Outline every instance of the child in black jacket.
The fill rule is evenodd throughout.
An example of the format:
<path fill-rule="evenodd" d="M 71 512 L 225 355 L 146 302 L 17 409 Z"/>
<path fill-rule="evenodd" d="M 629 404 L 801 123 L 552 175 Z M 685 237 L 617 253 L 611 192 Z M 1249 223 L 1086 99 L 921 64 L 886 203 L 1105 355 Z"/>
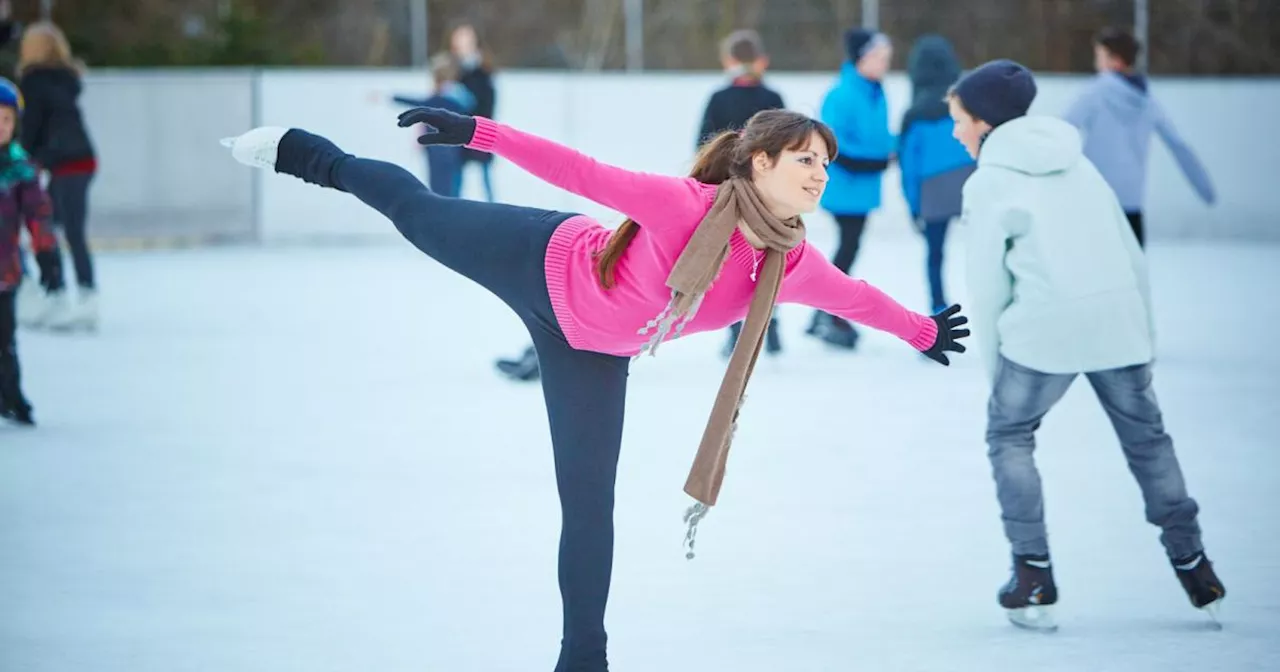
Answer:
<path fill-rule="evenodd" d="M 769 61 L 760 36 L 754 30 L 739 30 L 728 35 L 721 43 L 721 61 L 726 74 L 731 80 L 729 84 L 713 93 L 705 109 L 698 139 L 698 146 L 724 131 L 741 129 L 752 116 L 763 110 L 786 108 L 781 95 L 764 85 L 762 80 Z M 777 320 L 771 319 L 766 335 L 766 353 L 776 354 L 781 351 Z M 740 322 L 731 326 L 728 341 L 722 353 L 725 358 L 731 355 L 742 327 Z"/>

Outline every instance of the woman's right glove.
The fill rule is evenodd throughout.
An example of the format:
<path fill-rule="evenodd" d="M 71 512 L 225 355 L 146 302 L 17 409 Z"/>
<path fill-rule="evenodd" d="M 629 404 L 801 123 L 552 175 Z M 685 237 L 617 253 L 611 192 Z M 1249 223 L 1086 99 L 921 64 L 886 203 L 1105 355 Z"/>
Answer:
<path fill-rule="evenodd" d="M 949 308 L 931 317 L 937 326 L 937 336 L 935 342 L 929 349 L 924 351 L 924 355 L 944 365 L 949 365 L 949 360 L 946 355 L 946 351 L 961 353 L 966 352 L 966 347 L 958 341 L 970 335 L 969 329 L 958 328 L 968 323 L 968 318 L 964 316 L 955 316 L 961 309 L 960 304 L 953 304 Z"/>
<path fill-rule="evenodd" d="M 427 128 L 427 132 L 417 138 L 417 142 L 423 145 L 466 145 L 473 139 L 476 127 L 475 117 L 458 114 L 442 108 L 418 107 L 404 112 L 399 116 L 398 123 L 399 127 L 407 127 L 417 124 L 424 124 Z"/>

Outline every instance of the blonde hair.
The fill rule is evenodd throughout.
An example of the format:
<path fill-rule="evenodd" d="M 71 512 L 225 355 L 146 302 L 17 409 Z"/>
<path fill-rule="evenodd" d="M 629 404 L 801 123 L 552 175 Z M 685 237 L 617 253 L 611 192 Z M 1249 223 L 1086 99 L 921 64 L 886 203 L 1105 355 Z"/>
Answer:
<path fill-rule="evenodd" d="M 62 67 L 83 71 L 83 63 L 73 58 L 70 46 L 62 30 L 51 22 L 42 21 L 31 24 L 23 33 L 20 45 L 20 55 L 17 71 L 19 76 L 32 68 L 41 66 Z"/>

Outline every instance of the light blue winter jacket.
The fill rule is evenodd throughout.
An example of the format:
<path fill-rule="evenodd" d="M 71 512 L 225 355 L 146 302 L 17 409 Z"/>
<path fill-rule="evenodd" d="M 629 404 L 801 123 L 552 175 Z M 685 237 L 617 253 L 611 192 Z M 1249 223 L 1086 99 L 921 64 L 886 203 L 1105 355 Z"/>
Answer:
<path fill-rule="evenodd" d="M 889 130 L 887 105 L 882 85 L 862 77 L 851 62 L 846 62 L 842 67 L 838 80 L 825 97 L 821 108 L 820 119 L 834 131 L 840 155 L 856 159 L 887 160 L 894 147 L 894 139 Z M 821 201 L 822 207 L 834 215 L 867 214 L 881 205 L 881 172 L 853 172 L 832 163 L 829 169 L 829 181 Z"/>
<path fill-rule="evenodd" d="M 1214 187 L 1204 167 L 1176 130 L 1160 105 L 1145 89 L 1145 79 L 1140 77 L 1129 80 L 1117 73 L 1102 73 L 1087 85 L 1084 91 L 1066 113 L 1065 118 L 1079 129 L 1084 138 L 1084 154 L 1098 169 L 1116 193 L 1125 212 L 1139 212 L 1143 210 L 1150 139 L 1153 131 L 1163 139 L 1177 163 L 1201 199 L 1212 205 L 1216 198 Z"/>
<path fill-rule="evenodd" d="M 1117 368 L 1151 361 L 1154 348 L 1154 331 L 1145 257 L 1114 193 L 1091 162 L 1082 155 L 1080 135 L 1072 125 L 1053 117 L 1038 116 L 1017 118 L 994 129 L 982 146 L 976 171 L 966 182 L 963 192 L 968 278 L 973 338 L 993 383 L 999 354 L 1021 365 L 1047 373 L 1078 373 Z"/>

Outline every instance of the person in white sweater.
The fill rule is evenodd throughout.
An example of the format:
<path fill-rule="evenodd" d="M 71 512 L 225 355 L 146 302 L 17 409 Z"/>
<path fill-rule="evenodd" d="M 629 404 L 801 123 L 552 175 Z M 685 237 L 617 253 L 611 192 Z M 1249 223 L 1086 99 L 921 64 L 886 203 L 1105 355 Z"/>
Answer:
<path fill-rule="evenodd" d="M 1044 520 L 1040 478 L 1033 459 L 1035 432 L 1044 416 L 1060 400 L 1077 375 L 1085 374 L 1112 423 L 1130 468 L 1144 495 L 1147 521 L 1163 529 L 1160 539 L 1193 606 L 1215 612 L 1226 592 L 1203 550 L 1197 504 L 1188 494 L 1171 439 L 1164 429 L 1152 382 L 1154 331 L 1145 257 L 1114 192 L 1082 151 L 1081 135 L 1071 124 L 1057 118 L 1026 115 L 1037 91 L 1033 75 L 1018 63 L 1001 59 L 983 65 L 958 81 L 947 97 L 956 137 L 977 161 L 977 169 L 964 185 L 962 211 L 967 230 L 967 272 L 974 334 L 992 386 L 986 436 L 1005 532 L 1013 552 L 1013 575 L 997 597 L 1016 625 L 1054 628 L 1049 607 L 1057 601 Z"/>

